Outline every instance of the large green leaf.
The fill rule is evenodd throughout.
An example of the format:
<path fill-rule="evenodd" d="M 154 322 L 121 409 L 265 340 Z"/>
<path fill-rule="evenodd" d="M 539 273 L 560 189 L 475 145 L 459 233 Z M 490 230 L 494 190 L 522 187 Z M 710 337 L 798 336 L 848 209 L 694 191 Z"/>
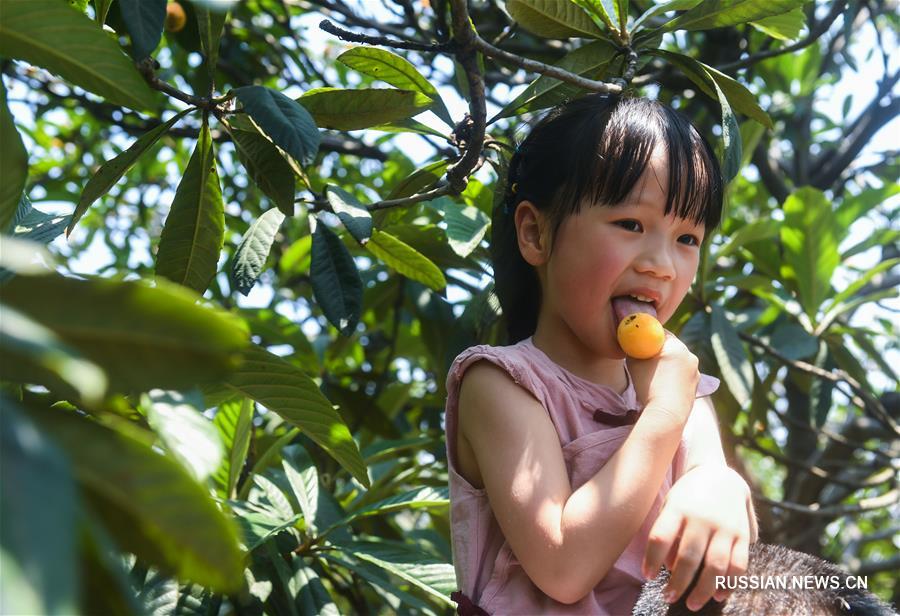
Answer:
<path fill-rule="evenodd" d="M 294 216 L 294 200 L 296 184 L 295 173 L 291 165 L 284 158 L 275 145 L 266 137 L 258 132 L 240 129 L 237 122 L 230 122 L 231 126 L 225 125 L 232 139 L 238 156 L 254 183 L 270 198 L 284 215 Z"/>
<path fill-rule="evenodd" d="M 447 488 L 435 488 L 424 486 L 382 500 L 357 510 L 335 523 L 327 529 L 323 530 L 321 534 L 326 534 L 335 528 L 348 525 L 364 516 L 381 515 L 402 510 L 441 507 L 449 507 L 449 493 Z"/>
<path fill-rule="evenodd" d="M 106 194 L 112 186 L 116 184 L 146 150 L 152 146 L 183 117 L 194 109 L 187 109 L 175 115 L 167 121 L 152 129 L 133 142 L 131 146 L 123 152 L 103 164 L 87 183 L 76 206 L 66 230 L 67 235 L 71 233 L 77 223 L 90 206 L 100 197 Z"/>
<path fill-rule="evenodd" d="M 409 118 L 425 111 L 432 103 L 431 99 L 420 92 L 394 89 L 354 89 L 318 88 L 309 91 L 299 98 L 298 102 L 305 107 L 314 118 L 318 126 L 339 130 L 358 130 Z"/>
<path fill-rule="evenodd" d="M 472 253 L 482 240 L 490 223 L 490 219 L 479 208 L 469 205 L 462 205 L 448 198 L 441 198 L 432 203 L 441 211 L 447 224 L 446 233 L 450 245 L 454 252 L 462 257 L 467 257 Z"/>
<path fill-rule="evenodd" d="M 231 276 L 232 283 L 235 289 L 246 296 L 254 285 L 264 267 L 278 230 L 285 217 L 283 213 L 276 208 L 272 208 L 263 213 L 258 219 L 251 224 L 235 252 Z"/>
<path fill-rule="evenodd" d="M 410 246 L 388 233 L 376 229 L 366 246 L 369 251 L 387 265 L 406 277 L 424 284 L 434 290 L 440 290 L 446 287 L 446 280 L 443 273 L 433 262 Z"/>
<path fill-rule="evenodd" d="M 106 35 L 97 24 L 64 2 L 57 0 L 3 0 L 0 21 L 0 56 L 22 60 L 47 69 L 67 80 L 116 104 L 140 110 L 156 109 L 159 100 L 112 38 Z"/>
<path fill-rule="evenodd" d="M 93 421 L 64 412 L 44 412 L 38 415 L 42 428 L 58 442 L 68 455 L 75 476 L 89 493 L 96 512 L 100 515 L 123 549 L 131 551 L 147 562 L 174 573 L 179 577 L 225 592 L 234 592 L 241 586 L 243 566 L 236 529 L 230 520 L 219 511 L 204 487 L 194 481 L 177 462 L 153 450 L 149 436 L 123 421 L 116 431 Z"/>
<path fill-rule="evenodd" d="M 788 197 L 783 206 L 785 216 L 781 231 L 781 239 L 784 250 L 783 255 L 782 274 L 796 285 L 801 306 L 812 321 L 816 322 L 816 315 L 831 288 L 831 278 L 840 261 L 838 248 L 843 231 L 838 225 L 829 199 L 819 190 L 809 187 L 802 187 Z"/>
<path fill-rule="evenodd" d="M 454 125 L 453 120 L 435 87 L 406 59 L 390 51 L 376 47 L 360 46 L 352 48 L 338 56 L 336 60 L 359 72 L 370 76 L 402 90 L 411 90 L 421 92 L 434 101 L 435 113 L 450 126 Z"/>
<path fill-rule="evenodd" d="M 7 105 L 7 96 L 5 86 L 0 81 L 0 131 L 3 135 L 3 141 L 0 145 L 0 172 L 2 176 L 0 183 L 0 232 L 5 232 L 16 214 L 26 184 L 28 173 L 28 156 Z"/>
<path fill-rule="evenodd" d="M 328 185 L 325 191 L 326 198 L 333 211 L 339 218 L 344 226 L 361 245 L 365 245 L 371 235 L 373 224 L 372 218 L 367 209 L 351 194 L 336 186 Z"/>
<path fill-rule="evenodd" d="M 194 3 L 194 9 L 197 20 L 201 46 L 204 56 L 211 85 L 214 80 L 215 71 L 218 60 L 219 45 L 224 26 L 228 16 L 228 9 L 226 4 L 223 11 L 213 3 Z"/>
<path fill-rule="evenodd" d="M 245 352 L 243 365 L 224 383 L 229 387 L 259 403 L 301 429 L 313 440 L 331 455 L 360 482 L 367 486 L 369 482 L 366 467 L 360 455 L 359 450 L 348 429 L 338 413 L 312 380 L 298 368 L 281 358 L 252 344 Z"/>
<path fill-rule="evenodd" d="M 313 295 L 328 320 L 344 335 L 350 335 L 355 329 L 361 315 L 363 286 L 355 262 L 341 239 L 324 224 L 319 221 L 315 226 L 312 242 L 310 273 Z"/>
<path fill-rule="evenodd" d="M 0 577 L 0 611 L 4 614 L 55 614 L 76 613 L 77 573 L 75 554 L 76 522 L 76 496 L 68 460 L 54 443 L 36 427 L 16 402 L 0 396 L 0 483 L 3 493 L 0 503 L 0 565 L 4 574 Z M 5 313 L 0 324 L 8 318 Z"/>
<path fill-rule="evenodd" d="M 604 34 L 585 12 L 574 3 L 557 0 L 507 0 L 506 5 L 507 10 L 514 20 L 527 30 L 542 37 L 567 39 L 573 37 L 602 38 Z"/>
<path fill-rule="evenodd" d="M 94 363 L 85 359 L 78 351 L 63 343 L 54 332 L 9 306 L 1 304 L 2 316 L 0 320 L 0 350 L 5 358 L 0 368 L 0 379 L 13 382 L 41 384 L 56 392 L 66 394 L 73 390 L 80 399 L 88 403 L 98 403 L 106 393 L 107 379 L 103 371 Z"/>
<path fill-rule="evenodd" d="M 166 16 L 166 10 L 167 0 L 119 0 L 118 4 L 124 21 L 132 42 L 132 55 L 136 61 L 140 61 L 153 53 L 160 41 Z"/>
<path fill-rule="evenodd" d="M 659 3 L 649 8 L 636 19 L 632 25 L 632 29 L 635 33 L 642 28 L 644 22 L 658 15 L 673 11 L 678 11 L 690 9 L 698 4 L 703 0 L 669 0 L 671 1 Z"/>
<path fill-rule="evenodd" d="M 260 86 L 245 86 L 234 89 L 234 94 L 241 103 L 245 111 L 270 139 L 302 165 L 309 165 L 315 159 L 321 140 L 317 124 L 304 107 L 278 91 Z"/>
<path fill-rule="evenodd" d="M 738 229 L 729 235 L 728 242 L 715 254 L 715 258 L 720 258 L 728 256 L 746 244 L 761 240 L 767 240 L 779 236 L 780 221 L 769 219 L 757 220 L 745 225 L 741 225 Z"/>
<path fill-rule="evenodd" d="M 806 15 L 800 6 L 788 12 L 764 18 L 750 23 L 753 27 L 770 36 L 785 41 L 790 41 L 797 40 L 806 23 Z"/>
<path fill-rule="evenodd" d="M 430 163 L 418 169 L 395 185 L 387 198 L 389 200 L 408 197 L 432 186 L 442 178 L 446 170 L 450 166 L 450 161 L 442 159 L 437 161 Z"/>
<path fill-rule="evenodd" d="M 180 389 L 215 379 L 221 380 L 236 364 L 247 337 L 238 320 L 223 312 L 197 305 L 197 296 L 181 287 L 159 281 L 154 289 L 141 282 L 101 279 L 81 280 L 54 275 L 40 276 L 18 275 L 3 288 L 3 302 L 52 330 L 57 337 L 89 360 L 101 366 L 116 387 L 127 390 L 144 391 L 154 388 Z"/>
<path fill-rule="evenodd" d="M 722 308 L 713 303 L 711 318 L 711 337 L 710 341 L 715 357 L 724 380 L 732 394 L 742 408 L 747 408 L 752 398 L 753 386 L 753 369 L 747 354 L 735 328 L 728 320 Z"/>
<path fill-rule="evenodd" d="M 401 589 L 392 580 L 384 569 L 366 562 L 361 562 L 342 552 L 332 551 L 323 553 L 322 558 L 340 567 L 351 571 L 370 584 L 375 588 L 380 589 L 388 599 L 398 601 L 411 607 L 423 614 L 434 614 L 433 609 L 421 599 Z"/>
<path fill-rule="evenodd" d="M 237 483 L 246 460 L 253 431 L 253 402 L 245 398 L 240 398 L 220 405 L 214 417 L 213 422 L 218 431 L 224 446 L 226 454 L 218 473 L 214 476 L 228 498 L 234 498 Z"/>
<path fill-rule="evenodd" d="M 216 273 L 218 258 L 224 242 L 224 207 L 215 160 L 215 156 L 208 125 L 204 122 L 195 148 L 175 195 L 160 238 L 156 267 L 156 274 L 170 279 L 202 294 Z"/>
<path fill-rule="evenodd" d="M 805 4 L 808 0 L 704 0 L 700 4 L 669 22 L 663 27 L 664 31 L 683 30 L 700 30 L 718 28 L 754 21 L 774 15 L 779 15 L 790 11 Z"/>
<path fill-rule="evenodd" d="M 13 222 L 12 235 L 17 238 L 43 244 L 48 244 L 62 233 L 71 219 L 69 215 L 58 215 L 48 214 L 36 208 L 32 208 L 23 216 Z"/>
<path fill-rule="evenodd" d="M 769 116 L 758 104 L 754 95 L 744 86 L 730 77 L 712 67 L 685 55 L 660 49 L 654 49 L 649 52 L 658 56 L 677 66 L 693 82 L 706 94 L 711 98 L 719 100 L 714 86 L 718 86 L 724 94 L 733 109 L 751 118 L 770 129 L 774 126 Z"/>
<path fill-rule="evenodd" d="M 625 35 L 628 14 L 627 7 L 627 0 L 573 0 L 574 3 L 580 6 L 591 15 L 597 18 L 612 32 L 617 32 L 621 35 Z"/>
<path fill-rule="evenodd" d="M 204 408 L 202 395 L 196 390 L 185 392 L 153 390 L 144 398 L 144 405 L 147 409 L 147 420 L 168 450 L 190 473 L 199 482 L 205 481 L 222 463 L 224 452 L 222 441 L 215 427 L 209 419 L 202 414 Z"/>
<path fill-rule="evenodd" d="M 547 76 L 540 76 L 488 122 L 492 123 L 498 119 L 551 107 L 581 91 L 578 87 Z M 569 53 L 553 65 L 586 78 L 599 79 L 603 77 L 609 64 L 616 52 L 615 47 L 607 41 L 599 40 L 584 45 Z"/>
<path fill-rule="evenodd" d="M 356 558 L 376 565 L 422 590 L 431 596 L 452 607 L 449 595 L 457 589 L 455 572 L 452 564 L 442 562 L 432 557 L 422 554 L 420 550 L 413 546 L 397 542 L 371 539 L 359 539 L 350 544 L 338 544 L 340 550 Z"/>

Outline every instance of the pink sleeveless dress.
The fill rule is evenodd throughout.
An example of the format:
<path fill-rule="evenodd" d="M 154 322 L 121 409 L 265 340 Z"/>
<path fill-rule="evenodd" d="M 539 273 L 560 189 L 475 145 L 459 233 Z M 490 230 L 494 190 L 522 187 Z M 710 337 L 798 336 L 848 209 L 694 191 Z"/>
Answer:
<path fill-rule="evenodd" d="M 530 392 L 546 409 L 557 431 L 572 489 L 577 489 L 599 471 L 618 449 L 631 431 L 640 409 L 629 374 L 627 390 L 620 395 L 612 389 L 580 378 L 555 363 L 529 340 L 505 347 L 475 346 L 461 353 L 452 364 L 447 381 L 447 397 L 445 424 L 450 488 L 452 547 L 458 587 L 463 595 L 455 594 L 461 613 L 483 613 L 503 615 L 554 614 L 626 615 L 631 613 L 644 581 L 641 566 L 649 532 L 669 489 L 682 472 L 691 425 L 688 420 L 680 445 L 647 518 L 608 574 L 588 595 L 572 605 L 556 602 L 531 582 L 510 548 L 491 510 L 486 491 L 472 486 L 459 474 L 455 449 L 460 385 L 465 370 L 477 361 L 487 360 L 506 371 L 518 385 Z M 718 388 L 719 379 L 701 374 L 697 397 L 709 395 Z"/>

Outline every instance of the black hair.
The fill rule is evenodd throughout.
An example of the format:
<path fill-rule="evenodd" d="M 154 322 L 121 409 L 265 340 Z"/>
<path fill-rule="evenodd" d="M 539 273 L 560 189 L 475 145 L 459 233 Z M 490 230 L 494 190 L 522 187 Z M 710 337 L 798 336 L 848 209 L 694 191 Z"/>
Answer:
<path fill-rule="evenodd" d="M 496 290 L 506 321 L 509 344 L 515 343 L 533 334 L 536 328 L 541 295 L 537 273 L 524 259 L 519 250 L 513 214 L 521 201 L 528 200 L 546 215 L 552 226 L 551 245 L 561 224 L 568 216 L 578 213 L 583 204 L 614 206 L 624 201 L 644 173 L 658 144 L 664 146 L 668 156 L 668 191 L 665 211 L 704 225 L 708 237 L 720 221 L 723 196 L 723 181 L 718 162 L 710 145 L 684 115 L 660 103 L 642 98 L 628 98 L 615 95 L 591 94 L 567 102 L 547 113 L 518 147 L 510 162 L 504 198 L 493 214 L 491 252 Z"/>

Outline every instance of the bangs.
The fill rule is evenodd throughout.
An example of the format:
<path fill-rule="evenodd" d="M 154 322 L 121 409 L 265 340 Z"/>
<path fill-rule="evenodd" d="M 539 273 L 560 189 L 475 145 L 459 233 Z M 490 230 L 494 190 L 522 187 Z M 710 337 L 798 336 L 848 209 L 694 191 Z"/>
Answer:
<path fill-rule="evenodd" d="M 658 103 L 644 99 L 621 99 L 610 113 L 597 113 L 586 124 L 587 129 L 577 135 L 573 144 L 573 168 L 568 181 L 561 185 L 557 194 L 558 216 L 552 216 L 560 225 L 564 218 L 579 211 L 583 204 L 613 206 L 623 203 L 638 183 L 649 165 L 655 150 L 661 146 L 666 152 L 668 167 L 668 184 L 665 212 L 701 224 L 709 231 L 718 225 L 721 214 L 723 184 L 718 163 L 709 145 L 684 116 Z"/>

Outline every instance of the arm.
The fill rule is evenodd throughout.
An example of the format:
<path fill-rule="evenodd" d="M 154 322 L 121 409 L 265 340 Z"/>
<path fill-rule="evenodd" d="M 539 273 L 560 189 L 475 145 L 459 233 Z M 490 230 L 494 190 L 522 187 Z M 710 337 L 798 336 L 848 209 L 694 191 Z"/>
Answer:
<path fill-rule="evenodd" d="M 468 369 L 460 393 L 460 435 L 472 450 L 497 521 L 528 576 L 546 595 L 565 603 L 573 603 L 588 593 L 608 572 L 642 524 L 651 507 L 679 443 L 686 414 L 672 413 L 649 403 L 626 441 L 604 467 L 578 490 L 571 490 L 558 437 L 545 409 L 503 371 L 486 362 L 479 362 Z M 634 468 L 641 468 L 641 481 L 634 481 Z"/>
<path fill-rule="evenodd" d="M 757 524 L 749 488 L 744 480 L 734 471 L 727 467 L 713 407 L 707 397 L 697 399 L 685 431 L 688 446 L 684 472 L 675 482 L 651 531 L 644 563 L 644 576 L 653 577 L 664 562 L 673 572 L 667 587 L 678 598 L 688 586 L 698 570 L 702 575 L 688 598 L 689 607 L 701 606 L 712 596 L 722 601 L 728 593 L 715 590 L 715 575 L 740 575 L 746 570 L 749 545 L 757 539 Z"/>
<path fill-rule="evenodd" d="M 715 410 L 710 398 L 706 396 L 698 399 L 685 427 L 688 443 L 687 454 L 683 476 L 691 470 L 699 466 L 727 467 L 717 422 Z M 750 543 L 756 542 L 758 535 L 758 522 L 751 496 L 749 487 L 741 476 L 735 478 L 747 486 L 746 508 L 750 524 Z"/>

